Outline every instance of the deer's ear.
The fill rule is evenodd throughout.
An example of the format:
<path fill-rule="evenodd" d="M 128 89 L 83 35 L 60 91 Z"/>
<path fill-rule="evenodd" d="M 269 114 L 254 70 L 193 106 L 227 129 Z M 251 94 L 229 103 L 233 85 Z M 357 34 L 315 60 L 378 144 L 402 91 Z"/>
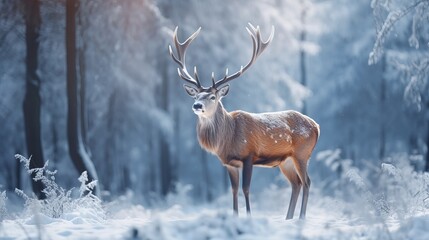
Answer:
<path fill-rule="evenodd" d="M 222 86 L 219 90 L 218 88 L 217 94 L 219 97 L 223 97 L 227 95 L 229 91 L 229 85 L 224 85 L 226 86 Z"/>
<path fill-rule="evenodd" d="M 195 97 L 198 93 L 198 90 L 195 88 L 185 84 L 186 85 L 183 85 L 185 90 L 189 96 L 190 95 L 191 97 Z"/>

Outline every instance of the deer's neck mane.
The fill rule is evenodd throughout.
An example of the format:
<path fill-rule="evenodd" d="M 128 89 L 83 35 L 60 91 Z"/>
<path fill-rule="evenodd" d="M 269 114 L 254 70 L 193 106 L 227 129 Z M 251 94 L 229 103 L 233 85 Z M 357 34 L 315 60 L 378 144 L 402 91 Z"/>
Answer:
<path fill-rule="evenodd" d="M 197 133 L 199 142 L 202 147 L 208 151 L 220 156 L 222 155 L 222 150 L 227 146 L 231 144 L 233 138 L 235 125 L 233 117 L 224 109 L 222 104 L 220 101 L 215 113 L 212 117 L 208 118 L 203 117 L 199 117 L 197 125 Z"/>

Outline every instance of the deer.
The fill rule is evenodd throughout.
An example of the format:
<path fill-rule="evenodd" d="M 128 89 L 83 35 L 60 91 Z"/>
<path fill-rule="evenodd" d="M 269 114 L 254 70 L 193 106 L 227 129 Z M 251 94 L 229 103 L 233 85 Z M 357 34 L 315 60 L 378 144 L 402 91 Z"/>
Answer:
<path fill-rule="evenodd" d="M 188 72 L 185 61 L 185 55 L 188 47 L 201 31 L 201 27 L 183 42 L 179 41 L 177 36 L 178 26 L 174 30 L 173 39 L 176 50 L 176 56 L 173 52 L 171 45 L 169 45 L 169 53 L 173 60 L 179 65 L 177 69 L 179 77 L 185 81 L 184 88 L 187 94 L 195 99 L 191 109 L 198 117 L 196 129 L 199 143 L 202 148 L 216 156 L 227 170 L 231 185 L 233 200 L 233 213 L 238 217 L 238 193 L 240 168 L 242 172 L 242 190 L 245 200 L 247 216 L 251 216 L 250 200 L 249 195 L 253 166 L 274 168 L 278 167 L 291 185 L 292 191 L 288 209 L 285 219 L 292 219 L 294 214 L 296 205 L 301 188 L 303 189 L 300 219 L 305 219 L 311 181 L 307 171 L 309 159 L 318 140 L 320 133 L 319 125 L 311 118 L 296 111 L 291 110 L 277 112 L 251 113 L 240 110 L 228 112 L 224 107 L 221 101 L 229 92 L 229 82 L 240 77 L 255 61 L 261 55 L 272 40 L 274 35 L 274 25 L 267 41 L 262 40 L 260 26 L 254 27 L 251 23 L 246 29 L 250 36 L 253 44 L 253 51 L 250 61 L 233 74 L 229 74 L 227 68 L 224 77 L 216 80 L 213 72 L 211 76 L 212 83 L 211 87 L 203 87 L 199 79 L 196 66 L 192 75 Z"/>

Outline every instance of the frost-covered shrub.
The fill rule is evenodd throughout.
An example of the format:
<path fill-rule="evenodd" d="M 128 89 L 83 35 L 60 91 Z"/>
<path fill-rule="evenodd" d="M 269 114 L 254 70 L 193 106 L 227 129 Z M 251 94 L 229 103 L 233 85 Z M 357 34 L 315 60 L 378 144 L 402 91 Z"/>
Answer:
<path fill-rule="evenodd" d="M 355 191 L 354 194 L 355 199 L 358 202 L 363 201 L 370 205 L 365 205 L 370 214 L 376 217 L 381 216 L 387 216 L 390 210 L 385 199 L 385 193 L 381 192 L 374 187 L 375 184 L 369 181 L 368 181 L 367 177 L 362 177 L 362 175 L 368 175 L 368 171 L 360 171 L 356 168 L 352 168 L 347 172 L 347 176 L 352 184 L 358 189 L 350 188 Z"/>
<path fill-rule="evenodd" d="M 429 210 L 429 173 L 425 172 L 416 172 L 410 165 L 401 163 L 397 166 L 388 163 L 384 163 L 381 165 L 382 175 L 383 189 L 385 193 L 387 205 L 389 206 L 390 214 L 393 214 L 400 218 L 402 217 L 406 217 L 425 212 Z"/>
<path fill-rule="evenodd" d="M 349 179 L 358 190 L 357 194 L 364 197 L 367 202 L 369 202 L 375 214 L 387 217 L 391 217 L 400 219 L 429 212 L 429 173 L 425 172 L 416 172 L 410 164 L 410 160 L 408 156 L 399 156 L 389 159 L 392 163 L 382 163 L 378 169 L 362 171 L 355 169 L 349 170 L 348 175 Z M 362 175 L 368 175 L 378 175 L 378 182 L 368 182 Z"/>
<path fill-rule="evenodd" d="M 29 174 L 35 173 L 34 181 L 41 181 L 44 185 L 43 193 L 46 195 L 46 199 L 40 200 L 33 196 L 29 196 L 19 189 L 15 189 L 16 193 L 25 200 L 25 210 L 31 214 L 38 212 L 52 218 L 63 218 L 67 214 L 78 211 L 87 212 L 86 210 L 90 210 L 91 214 L 90 215 L 98 220 L 105 218 L 105 211 L 99 198 L 91 193 L 96 185 L 97 181 L 94 181 L 87 183 L 88 179 L 87 172 L 83 172 L 78 179 L 81 185 L 78 191 L 74 191 L 75 189 L 66 190 L 56 184 L 55 179 L 56 170 L 52 171 L 48 169 L 48 160 L 42 168 L 36 168 L 30 169 L 30 165 L 31 157 L 30 160 L 18 154 L 14 156 L 23 163 L 25 168 Z"/>
<path fill-rule="evenodd" d="M 360 212 L 376 218 L 383 217 L 404 218 L 421 213 L 429 213 L 429 173 L 425 172 L 419 172 L 414 169 L 420 165 L 421 156 L 415 155 L 398 154 L 390 158 L 386 158 L 384 163 L 372 160 L 362 161 L 364 164 L 360 167 L 355 166 L 352 160 L 342 158 L 340 149 L 322 151 L 317 155 L 316 160 L 322 163 L 326 167 L 322 185 L 324 193 L 332 193 L 336 198 L 340 197 L 365 211 Z"/>

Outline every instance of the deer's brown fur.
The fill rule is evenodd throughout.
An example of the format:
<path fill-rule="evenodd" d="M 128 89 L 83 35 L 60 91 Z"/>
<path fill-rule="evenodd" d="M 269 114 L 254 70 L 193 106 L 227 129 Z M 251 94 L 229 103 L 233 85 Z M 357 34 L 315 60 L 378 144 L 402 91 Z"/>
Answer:
<path fill-rule="evenodd" d="M 216 111 L 212 118 L 199 117 L 197 128 L 198 139 L 202 147 L 208 151 L 218 156 L 221 161 L 224 165 L 240 165 L 240 162 L 250 156 L 252 156 L 253 165 L 268 167 L 275 167 L 279 165 L 289 157 L 292 157 L 298 160 L 308 160 L 316 144 L 319 134 L 319 126 L 314 120 L 296 111 L 289 111 L 254 114 L 242 111 L 234 111 L 230 113 L 225 110 L 220 102 Z"/>

